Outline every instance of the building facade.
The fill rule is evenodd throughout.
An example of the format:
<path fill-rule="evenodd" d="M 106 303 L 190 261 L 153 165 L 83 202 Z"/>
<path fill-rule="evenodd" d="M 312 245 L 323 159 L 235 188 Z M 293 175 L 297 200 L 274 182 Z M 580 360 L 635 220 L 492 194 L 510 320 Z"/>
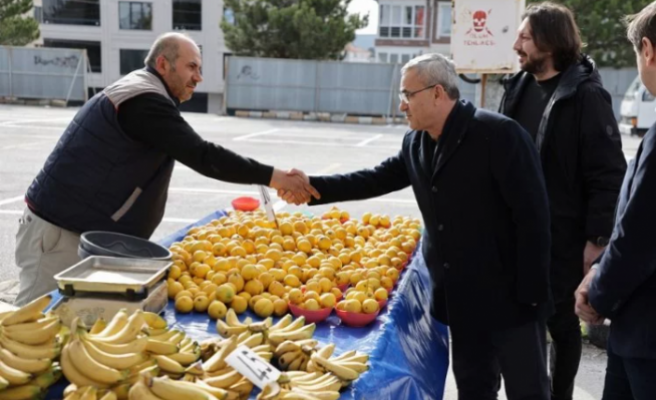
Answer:
<path fill-rule="evenodd" d="M 204 112 L 221 113 L 223 108 L 224 78 L 224 55 L 229 52 L 225 47 L 223 33 L 219 26 L 223 13 L 223 0 L 161 0 L 139 1 L 105 0 L 34 0 L 34 15 L 40 23 L 41 36 L 36 45 L 66 48 L 86 48 L 90 66 L 88 82 L 92 92 L 100 90 L 135 69 L 143 68 L 144 60 L 151 45 L 159 34 L 172 31 L 186 32 L 201 48 L 202 58 L 203 82 L 198 86 L 192 100 L 182 105 L 182 110 Z"/>
<path fill-rule="evenodd" d="M 450 56 L 450 42 L 452 19 L 452 6 L 451 1 L 435 0 L 379 0 L 379 22 L 378 33 L 375 44 L 375 58 L 377 62 L 404 64 L 414 57 L 426 53 L 439 53 Z"/>

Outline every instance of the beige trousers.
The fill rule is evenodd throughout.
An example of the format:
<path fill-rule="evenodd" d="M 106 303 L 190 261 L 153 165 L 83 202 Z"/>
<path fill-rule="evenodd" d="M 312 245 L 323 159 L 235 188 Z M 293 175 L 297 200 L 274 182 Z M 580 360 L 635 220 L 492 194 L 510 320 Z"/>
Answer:
<path fill-rule="evenodd" d="M 36 216 L 27 206 L 19 222 L 19 228 L 16 237 L 16 246 L 15 255 L 16 263 L 20 270 L 19 274 L 20 284 L 19 292 L 14 304 L 18 306 L 22 306 L 39 297 L 58 288 L 57 287 L 53 276 L 81 261 L 77 253 L 80 240 L 79 235 L 56 226 Z"/>

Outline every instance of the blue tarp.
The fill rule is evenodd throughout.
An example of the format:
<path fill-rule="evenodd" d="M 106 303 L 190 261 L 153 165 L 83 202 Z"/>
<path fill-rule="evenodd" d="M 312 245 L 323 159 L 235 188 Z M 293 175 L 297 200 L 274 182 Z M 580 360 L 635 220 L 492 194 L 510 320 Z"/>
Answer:
<path fill-rule="evenodd" d="M 405 270 L 386 307 L 382 311 L 375 322 L 364 328 L 345 327 L 334 313 L 325 321 L 318 324 L 314 337 L 323 344 L 336 343 L 335 355 L 350 350 L 357 350 L 370 354 L 370 370 L 366 372 L 343 393 L 340 399 L 374 399 L 378 400 L 421 399 L 442 399 L 448 366 L 448 333 L 446 327 L 432 318 L 429 313 L 431 294 L 429 273 L 419 250 Z M 168 324 L 179 325 L 191 337 L 200 341 L 217 335 L 214 321 L 204 313 L 176 314 L 171 301 L 164 312 Z M 206 224 L 224 215 L 220 210 L 160 241 L 165 246 L 182 239 L 191 226 Z M 65 384 L 59 384 L 51 389 L 47 399 L 60 399 Z M 249 311 L 239 317 L 251 316 L 256 321 L 260 319 Z M 255 399 L 257 387 L 250 398 Z"/>

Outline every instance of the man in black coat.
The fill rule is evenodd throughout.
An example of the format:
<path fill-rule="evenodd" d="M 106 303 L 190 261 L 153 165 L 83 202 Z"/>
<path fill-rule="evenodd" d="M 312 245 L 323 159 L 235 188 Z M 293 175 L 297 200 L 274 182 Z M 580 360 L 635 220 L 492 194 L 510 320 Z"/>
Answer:
<path fill-rule="evenodd" d="M 310 182 L 322 196 L 315 204 L 371 198 L 412 186 L 425 223 L 422 251 L 430 271 L 433 285 L 432 313 L 440 321 L 450 326 L 453 348 L 453 368 L 461 400 L 497 399 L 500 372 L 503 376 L 508 397 L 512 400 L 547 400 L 549 395 L 546 361 L 546 315 L 550 306 L 549 267 L 550 238 L 548 202 L 537 151 L 528 134 L 514 121 L 501 115 L 476 108 L 468 101 L 460 101 L 455 68 L 452 62 L 440 54 L 427 54 L 414 59 L 403 68 L 400 109 L 405 113 L 412 130 L 405 135 L 401 151 L 376 167 L 342 175 L 310 177 Z"/>
<path fill-rule="evenodd" d="M 605 317 L 611 320 L 608 348 L 608 362 L 603 396 L 603 400 L 651 400 L 656 398 L 656 242 L 653 231 L 656 223 L 656 123 L 650 129 L 644 137 L 635 157 L 631 162 L 620 192 L 615 225 L 610 242 L 599 263 L 594 265 L 577 291 L 577 314 L 589 323 L 601 323 Z M 652 3 L 635 16 L 630 18 L 628 36 L 636 51 L 638 68 L 642 82 L 652 94 L 656 94 L 656 3 Z"/>
<path fill-rule="evenodd" d="M 600 76 L 591 59 L 581 56 L 581 40 L 572 14 L 566 7 L 551 3 L 541 3 L 528 6 L 513 49 L 518 53 L 522 71 L 510 79 L 501 107 L 501 112 L 519 122 L 531 135 L 540 153 L 545 180 L 550 202 L 552 242 L 551 261 L 551 282 L 555 304 L 555 313 L 548 321 L 548 328 L 552 338 L 555 352 L 552 374 L 552 400 L 572 400 L 575 378 L 578 370 L 582 349 L 580 323 L 574 312 L 574 292 L 593 262 L 601 253 L 608 242 L 613 224 L 613 215 L 626 165 L 617 124 L 614 117 L 610 95 L 602 86 Z"/>

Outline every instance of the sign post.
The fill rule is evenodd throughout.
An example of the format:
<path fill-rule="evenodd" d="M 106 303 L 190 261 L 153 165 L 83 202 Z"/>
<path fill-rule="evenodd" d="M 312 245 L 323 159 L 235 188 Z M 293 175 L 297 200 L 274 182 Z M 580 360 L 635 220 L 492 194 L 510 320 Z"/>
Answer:
<path fill-rule="evenodd" d="M 452 28 L 451 45 L 451 54 L 459 74 L 470 73 L 481 74 L 482 95 L 481 108 L 485 103 L 485 87 L 487 80 L 487 74 L 507 74 L 516 72 L 519 68 L 517 53 L 512 49 L 525 7 L 525 0 L 454 0 L 452 9 L 454 23 Z"/>

